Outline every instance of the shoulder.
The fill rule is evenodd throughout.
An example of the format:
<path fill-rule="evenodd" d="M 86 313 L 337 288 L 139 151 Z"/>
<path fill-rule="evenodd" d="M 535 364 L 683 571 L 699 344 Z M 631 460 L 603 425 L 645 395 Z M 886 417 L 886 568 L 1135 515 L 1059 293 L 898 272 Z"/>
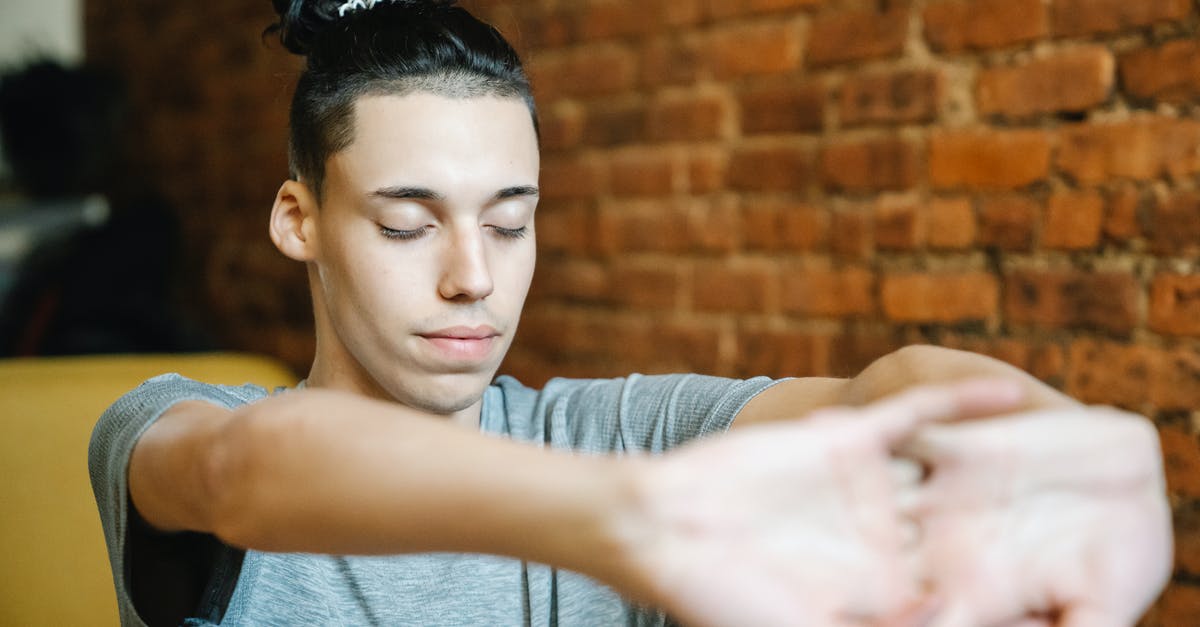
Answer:
<path fill-rule="evenodd" d="M 268 395 L 268 391 L 260 386 L 249 384 L 240 386 L 212 385 L 189 379 L 178 374 L 165 374 L 147 380 L 115 401 L 100 417 L 92 433 L 89 448 L 89 464 L 94 480 L 103 466 L 127 459 L 134 441 L 169 408 L 182 401 L 199 400 L 230 408 L 260 400 Z"/>

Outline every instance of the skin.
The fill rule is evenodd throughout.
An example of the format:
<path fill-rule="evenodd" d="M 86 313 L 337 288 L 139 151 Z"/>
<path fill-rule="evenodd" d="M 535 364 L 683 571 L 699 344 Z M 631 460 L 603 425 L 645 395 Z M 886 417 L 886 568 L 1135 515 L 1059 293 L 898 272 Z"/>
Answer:
<path fill-rule="evenodd" d="M 312 192 L 296 180 L 282 185 L 271 219 L 271 237 L 286 255 L 307 263 L 316 316 L 317 350 L 308 384 L 390 400 L 467 424 L 478 423 L 480 399 L 513 339 L 535 266 L 534 217 L 540 156 L 528 110 L 519 100 L 494 98 L 453 99 L 421 93 L 404 96 L 361 97 L 356 108 L 357 125 L 371 130 L 328 160 L 324 201 L 319 208 Z M 426 336 L 450 327 L 495 330 L 483 357 L 447 354 Z"/>
<path fill-rule="evenodd" d="M 131 500 L 144 519 L 157 529 L 207 532 L 234 546 L 273 551 L 361 554 L 449 551 L 492 553 L 552 564 L 594 576 L 624 593 L 699 625 L 925 625 L 940 594 L 946 625 L 1049 624 L 1047 615 L 1115 617 L 1114 624 L 1141 614 L 1162 585 L 1170 550 L 1146 553 L 1135 571 L 1056 570 L 1039 558 L 1049 541 L 1063 533 L 1054 520 L 1099 521 L 1116 512 L 1153 547 L 1169 546 L 1159 452 L 1153 437 L 1127 438 L 1123 424 L 1149 425 L 1140 417 L 1083 407 L 1014 368 L 985 357 L 930 347 L 910 347 L 883 358 L 853 379 L 798 379 L 776 385 L 747 404 L 736 418 L 736 431 L 654 459 L 582 457 L 478 434 L 481 398 L 512 340 L 533 272 L 538 149 L 527 108 L 516 98 L 450 98 L 420 93 L 360 98 L 355 111 L 356 140 L 329 159 L 321 203 L 302 180 L 283 183 L 271 214 L 270 235 L 283 254 L 306 264 L 314 303 L 318 347 L 306 388 L 231 410 L 199 402 L 181 402 L 167 411 L 137 442 L 128 467 Z M 1078 474 L 1054 485 L 1066 496 L 1052 518 L 1042 511 L 1037 483 L 1063 476 L 1056 446 L 1074 441 L 1082 459 L 1104 459 L 1120 451 L 1146 483 L 1096 488 L 1109 478 L 1102 465 L 1078 465 Z M 1067 556 L 1120 564 L 1130 559 L 1115 537 L 1098 535 Z M 971 500 L 1000 480 L 1014 481 L 1019 499 L 989 501 L 982 511 Z M 1037 533 L 1013 538 L 987 521 L 1015 517 Z M 1007 580 L 1021 579 L 1034 564 L 1027 589 L 995 588 L 977 583 L 999 573 Z M 980 415 L 1008 415 L 981 436 L 971 429 Z M 1084 594 L 1096 582 L 1105 590 L 1132 590 L 1098 599 Z M 916 461 L 932 470 L 931 480 L 922 480 Z M 1056 445 L 1038 448 L 1039 436 Z"/>

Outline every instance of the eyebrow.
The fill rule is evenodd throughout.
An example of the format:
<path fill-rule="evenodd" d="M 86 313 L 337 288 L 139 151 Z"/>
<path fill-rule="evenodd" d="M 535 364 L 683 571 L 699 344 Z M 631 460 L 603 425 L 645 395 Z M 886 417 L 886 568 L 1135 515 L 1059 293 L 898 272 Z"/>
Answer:
<path fill-rule="evenodd" d="M 436 201 L 445 201 L 445 196 L 431 189 L 416 187 L 399 186 L 397 187 L 386 187 L 380 188 L 371 193 L 372 197 L 397 200 L 404 199 L 410 199 Z M 534 186 L 515 186 L 502 189 L 494 195 L 493 200 L 502 200 L 515 197 L 529 196 L 536 197 L 540 195 L 539 189 Z"/>

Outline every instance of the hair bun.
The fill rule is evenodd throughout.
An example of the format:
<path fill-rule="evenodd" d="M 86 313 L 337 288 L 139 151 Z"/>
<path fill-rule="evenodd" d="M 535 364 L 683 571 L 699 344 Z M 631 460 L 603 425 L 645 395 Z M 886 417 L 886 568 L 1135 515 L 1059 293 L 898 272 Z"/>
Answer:
<path fill-rule="evenodd" d="M 281 42 L 290 52 L 300 55 L 307 55 L 316 37 L 338 19 L 338 7 L 342 4 L 342 0 L 272 0 L 273 7 L 279 16 L 279 21 L 268 28 L 267 33 L 278 33 Z"/>
<path fill-rule="evenodd" d="M 373 3 L 369 1 L 344 11 L 341 7 L 354 4 L 345 0 L 272 0 L 272 4 L 280 20 L 267 29 L 267 34 L 278 32 L 281 42 L 291 52 L 300 55 L 308 55 L 316 38 L 336 22 L 348 19 L 357 14 L 370 12 L 374 13 L 381 9 L 394 15 L 398 12 L 423 12 L 428 9 L 449 7 L 456 5 L 456 0 L 377 0 Z M 361 8 L 364 4 L 373 8 Z"/>

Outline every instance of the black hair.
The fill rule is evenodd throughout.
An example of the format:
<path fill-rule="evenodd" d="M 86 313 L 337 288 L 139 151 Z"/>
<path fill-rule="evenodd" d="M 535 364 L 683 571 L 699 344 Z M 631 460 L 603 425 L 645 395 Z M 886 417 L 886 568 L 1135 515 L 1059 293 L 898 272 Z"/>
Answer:
<path fill-rule="evenodd" d="M 339 7 L 354 4 L 342 0 L 271 0 L 281 20 L 266 31 L 277 32 L 287 50 L 307 57 L 307 64 L 298 81 L 290 112 L 289 160 L 292 177 L 305 181 L 320 199 L 327 158 L 351 144 L 354 138 L 354 106 L 357 98 L 368 95 L 400 95 L 420 91 L 453 97 L 501 96 L 523 99 L 529 109 L 537 132 L 536 109 L 528 80 L 516 52 L 495 28 L 479 20 L 450 0 L 380 0 L 369 9 L 364 1 L 339 16 Z"/>
<path fill-rule="evenodd" d="M 0 76 L 0 139 L 18 186 L 33 197 L 53 197 L 79 195 L 104 191 L 116 167 L 125 109 L 124 86 L 115 76 L 88 67 L 66 67 L 53 60 L 40 59 Z"/>

